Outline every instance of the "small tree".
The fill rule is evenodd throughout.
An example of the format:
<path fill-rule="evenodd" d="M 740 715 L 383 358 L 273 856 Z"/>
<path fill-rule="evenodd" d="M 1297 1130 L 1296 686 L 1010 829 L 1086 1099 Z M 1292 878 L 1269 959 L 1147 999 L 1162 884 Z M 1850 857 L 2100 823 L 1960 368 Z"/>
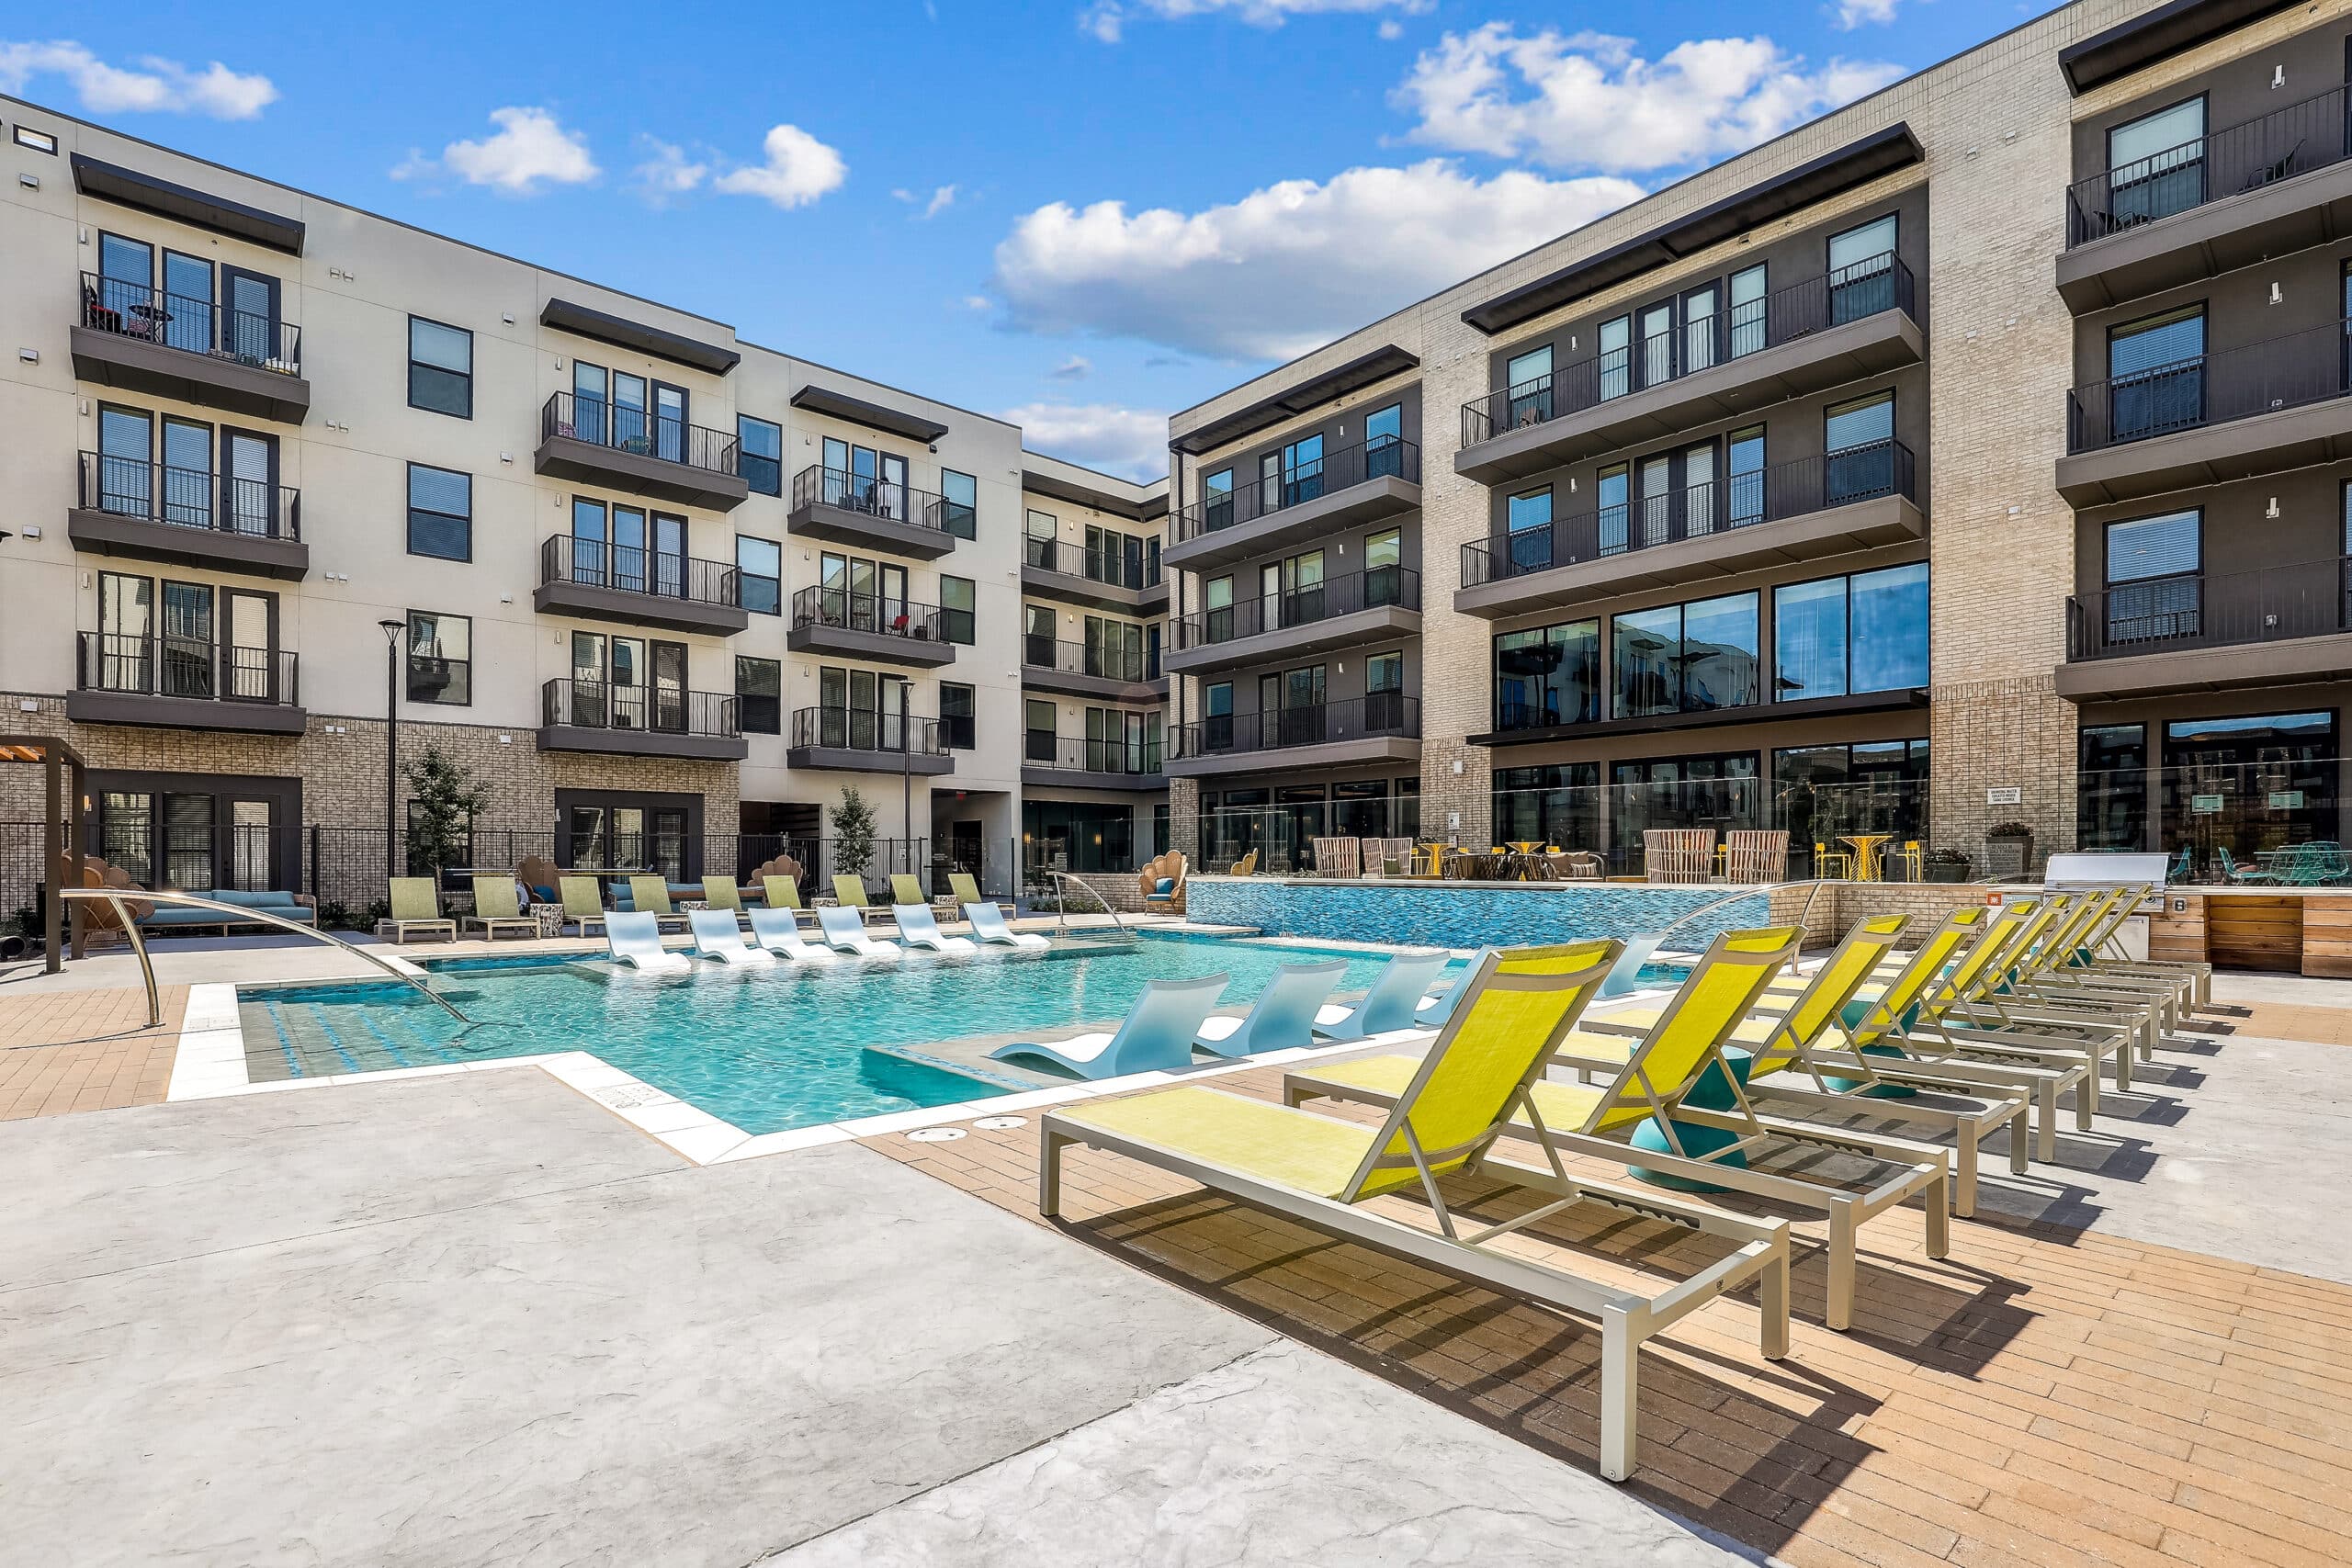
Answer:
<path fill-rule="evenodd" d="M 469 858 L 472 819 L 486 805 L 487 794 L 466 771 L 449 758 L 437 745 L 428 745 L 421 756 L 405 769 L 412 791 L 408 858 L 412 874 L 438 873 L 443 867 L 462 863 Z"/>
<path fill-rule="evenodd" d="M 835 865 L 840 874 L 863 876 L 873 859 L 875 816 L 854 784 L 845 786 L 840 802 L 831 808 L 830 818 L 835 842 Z"/>

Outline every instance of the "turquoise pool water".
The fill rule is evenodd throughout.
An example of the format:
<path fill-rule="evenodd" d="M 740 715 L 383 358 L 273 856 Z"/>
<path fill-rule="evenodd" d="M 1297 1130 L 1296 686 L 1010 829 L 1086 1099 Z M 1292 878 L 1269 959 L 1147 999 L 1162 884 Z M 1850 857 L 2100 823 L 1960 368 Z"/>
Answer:
<path fill-rule="evenodd" d="M 1132 949 L 1075 942 L 1043 953 L 994 952 L 970 959 L 910 958 L 897 964 L 763 967 L 740 971 L 707 963 L 683 976 L 651 976 L 547 957 L 467 961 L 434 965 L 434 986 L 477 1023 L 469 1031 L 403 985 L 379 983 L 240 990 L 249 1073 L 258 1082 L 582 1049 L 753 1134 L 980 1098 L 1012 1089 L 880 1054 L 866 1046 L 920 1046 L 944 1040 L 1107 1024 L 1123 1016 L 1148 980 L 1229 973 L 1227 1004 L 1252 1000 L 1278 964 L 1323 956 L 1350 960 L 1340 991 L 1364 989 L 1384 960 L 1383 956 L 1196 936 L 1148 934 Z"/>

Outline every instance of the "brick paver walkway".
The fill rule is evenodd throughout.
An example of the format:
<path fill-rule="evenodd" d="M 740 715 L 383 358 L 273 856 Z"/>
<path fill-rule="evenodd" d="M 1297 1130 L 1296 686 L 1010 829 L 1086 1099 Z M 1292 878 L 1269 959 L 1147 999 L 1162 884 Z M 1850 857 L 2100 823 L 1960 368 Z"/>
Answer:
<path fill-rule="evenodd" d="M 2286 1039 L 2332 1044 L 2352 1044 L 2352 1009 L 2267 1001 L 2248 1004 L 2248 1016 L 2230 1021 L 2234 1033 L 2274 1039 Z"/>
<path fill-rule="evenodd" d="M 1721 1298 L 1643 1353 L 1636 1493 L 1804 1568 L 2197 1563 L 2312 1568 L 2345 1562 L 2352 1523 L 2352 1288 L 2090 1233 L 1956 1221 L 1951 1258 L 1928 1261 L 1917 1210 L 1873 1226 L 1852 1334 L 1820 1326 L 1826 1268 L 1817 1250 L 1797 1255 L 1794 1349 L 1778 1365 L 1758 1359 L 1753 1299 Z M 1066 1168 L 1068 1234 L 1589 1470 L 1596 1467 L 1599 1334 L 1591 1327 L 1233 1202 L 1114 1156 L 1074 1150 Z M 938 1143 L 880 1136 L 870 1146 L 1034 1220 L 1036 1124 L 1025 1126 Z M 1676 1273 L 1716 1243 L 1655 1222 L 1623 1219 L 1571 1228 L 1548 1220 L 1537 1233 L 1587 1269 Z M 1467 1181 L 1454 1189 L 1480 1218 L 1512 1212 L 1513 1200 Z M 1222 1078 L 1218 1086 L 1274 1097 L 1278 1072 Z"/>
<path fill-rule="evenodd" d="M 187 987 L 167 987 L 162 990 L 163 1025 L 148 1030 L 145 992 L 136 988 L 10 994 L 0 987 L 0 1121 L 155 1103 L 164 1100 L 187 996 Z"/>

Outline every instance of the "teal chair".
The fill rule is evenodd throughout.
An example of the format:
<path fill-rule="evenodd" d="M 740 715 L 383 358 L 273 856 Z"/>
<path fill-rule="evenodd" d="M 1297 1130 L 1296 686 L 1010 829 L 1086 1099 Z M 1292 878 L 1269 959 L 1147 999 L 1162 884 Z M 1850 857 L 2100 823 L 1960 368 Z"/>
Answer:
<path fill-rule="evenodd" d="M 2256 869 L 2238 866 L 2227 848 L 2219 848 L 2216 852 L 2224 878 L 2228 883 L 2243 885 L 2264 884 L 2277 884 L 2281 880 L 2277 873 Z"/>

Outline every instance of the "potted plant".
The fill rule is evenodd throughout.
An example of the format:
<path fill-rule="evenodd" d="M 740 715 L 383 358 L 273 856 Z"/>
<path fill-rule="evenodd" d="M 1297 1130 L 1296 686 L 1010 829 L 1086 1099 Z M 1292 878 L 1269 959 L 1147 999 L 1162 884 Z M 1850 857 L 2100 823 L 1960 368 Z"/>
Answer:
<path fill-rule="evenodd" d="M 1931 849 L 1925 856 L 1923 863 L 1923 881 L 1929 883 L 1957 884 L 1967 881 L 1970 865 L 1969 858 L 1960 851 L 1949 848 Z"/>
<path fill-rule="evenodd" d="M 2016 820 L 1994 824 L 1986 832 L 1987 877 L 1996 881 L 2019 880 L 2027 876 L 2032 864 L 2033 831 L 2029 825 Z"/>

